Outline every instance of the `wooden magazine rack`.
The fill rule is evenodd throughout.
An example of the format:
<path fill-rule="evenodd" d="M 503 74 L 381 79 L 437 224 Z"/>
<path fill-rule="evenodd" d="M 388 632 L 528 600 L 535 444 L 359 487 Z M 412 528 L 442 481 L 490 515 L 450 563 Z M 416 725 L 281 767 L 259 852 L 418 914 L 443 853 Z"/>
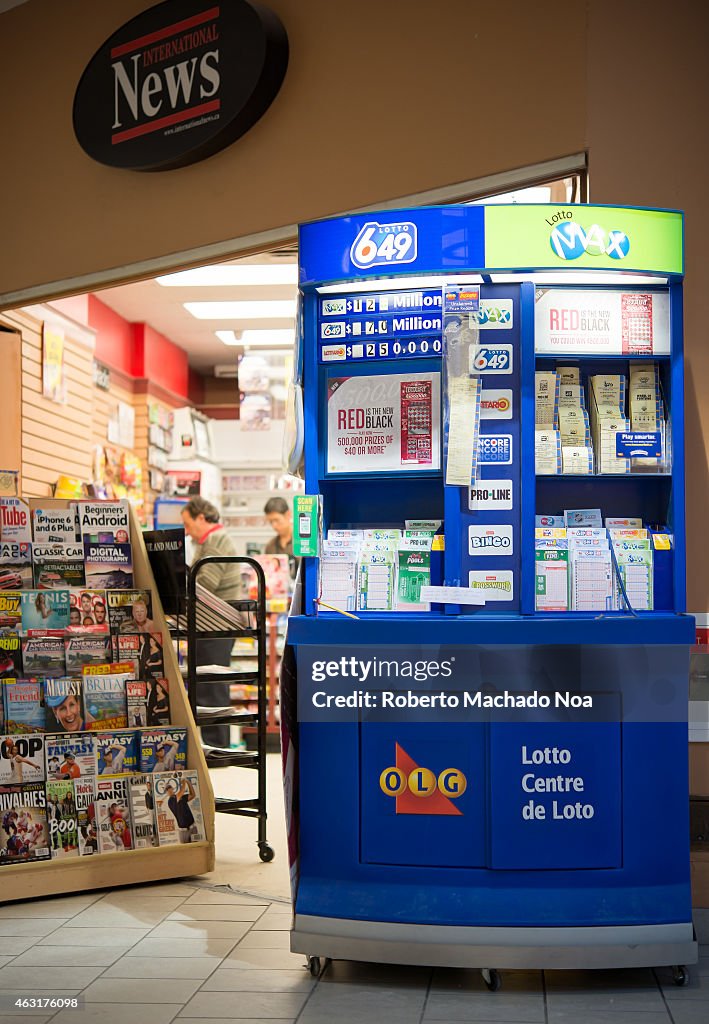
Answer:
<path fill-rule="evenodd" d="M 139 523 L 131 506 L 130 516 L 133 557 L 134 584 L 135 588 L 151 588 L 153 596 L 153 617 L 163 637 L 165 675 L 169 683 L 171 724 L 186 728 L 188 741 L 187 767 L 197 772 L 207 841 L 134 850 L 122 853 L 95 854 L 66 859 L 31 862 L 14 866 L 5 863 L 0 870 L 0 903 L 58 894 L 121 886 L 202 874 L 213 870 L 215 861 L 214 836 L 214 798 L 210 778 L 170 634 L 155 583 Z M 30 508 L 66 508 L 70 503 L 65 500 L 46 498 L 29 498 Z"/>

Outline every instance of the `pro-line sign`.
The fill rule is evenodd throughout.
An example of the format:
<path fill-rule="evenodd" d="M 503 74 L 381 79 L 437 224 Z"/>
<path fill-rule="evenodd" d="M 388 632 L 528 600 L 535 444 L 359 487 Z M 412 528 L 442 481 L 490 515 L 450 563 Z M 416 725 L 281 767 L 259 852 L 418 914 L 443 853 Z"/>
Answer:
<path fill-rule="evenodd" d="M 210 156 L 239 138 L 260 119 L 273 101 L 283 81 L 288 61 L 288 40 L 282 24 L 272 11 L 248 0 L 168 0 L 143 12 L 116 31 L 98 50 L 85 69 L 75 94 L 73 116 L 75 134 L 84 151 L 98 162 L 115 167 L 147 171 L 166 170 L 186 165 Z"/>

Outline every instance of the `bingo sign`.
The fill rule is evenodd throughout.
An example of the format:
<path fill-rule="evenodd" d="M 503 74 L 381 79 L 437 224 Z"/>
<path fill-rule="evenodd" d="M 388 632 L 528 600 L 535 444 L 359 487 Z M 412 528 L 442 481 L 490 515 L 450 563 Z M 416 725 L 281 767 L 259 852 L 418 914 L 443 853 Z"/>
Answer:
<path fill-rule="evenodd" d="M 352 263 L 360 269 L 365 270 L 373 267 L 392 266 L 414 262 L 417 257 L 417 230 L 414 222 L 405 222 L 386 224 L 375 222 L 367 222 L 361 229 L 351 247 L 350 256 Z"/>

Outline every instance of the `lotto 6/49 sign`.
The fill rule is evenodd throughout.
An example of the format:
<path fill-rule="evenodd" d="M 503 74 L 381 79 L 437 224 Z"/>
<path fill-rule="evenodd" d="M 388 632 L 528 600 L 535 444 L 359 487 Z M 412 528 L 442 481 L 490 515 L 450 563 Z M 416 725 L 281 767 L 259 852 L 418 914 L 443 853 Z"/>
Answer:
<path fill-rule="evenodd" d="M 350 256 L 353 264 L 360 269 L 366 269 L 377 266 L 394 266 L 415 261 L 417 257 L 417 226 L 411 222 L 384 224 L 376 222 L 367 222 L 361 229 L 351 247 Z"/>
<path fill-rule="evenodd" d="M 113 167 L 147 171 L 166 170 L 190 164 L 216 153 L 248 131 L 268 109 L 282 84 L 288 61 L 288 42 L 284 28 L 274 12 L 247 0 L 167 0 L 135 17 L 115 32 L 97 51 L 83 73 L 74 98 L 73 119 L 75 133 L 82 148 L 94 160 Z"/>

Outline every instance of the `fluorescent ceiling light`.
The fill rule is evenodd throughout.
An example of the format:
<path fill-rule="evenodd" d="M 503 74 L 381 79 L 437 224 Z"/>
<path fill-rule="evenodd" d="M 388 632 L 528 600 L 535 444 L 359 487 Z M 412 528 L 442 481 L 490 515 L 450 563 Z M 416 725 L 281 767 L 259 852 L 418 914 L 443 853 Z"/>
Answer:
<path fill-rule="evenodd" d="M 215 332 L 217 337 L 227 346 L 240 346 L 245 348 L 262 347 L 268 347 L 275 348 L 292 346 L 294 342 L 294 330 L 284 329 L 286 330 L 245 330 L 241 332 L 236 332 L 232 330 L 219 330 Z"/>
<path fill-rule="evenodd" d="M 201 320 L 214 319 L 224 320 L 229 319 L 243 320 L 258 319 L 294 319 L 296 311 L 296 300 L 289 300 L 190 302 L 184 303 L 184 308 L 196 318 Z"/>
<path fill-rule="evenodd" d="M 262 265 L 251 264 L 237 265 L 218 264 L 157 277 L 156 283 L 166 287 L 240 286 L 277 285 L 298 285 L 298 265 L 294 264 Z"/>
<path fill-rule="evenodd" d="M 442 287 L 445 282 L 479 284 L 483 283 L 480 273 L 456 274 L 443 274 L 415 277 L 388 278 L 375 280 L 359 281 L 323 286 L 317 289 L 318 293 L 323 294 L 362 292 L 393 290 L 408 290 L 420 288 Z"/>
<path fill-rule="evenodd" d="M 499 274 L 491 274 L 491 283 L 498 284 L 518 283 L 522 281 L 530 281 L 537 284 L 560 285 L 583 284 L 606 284 L 619 286 L 626 285 L 667 285 L 667 278 L 663 276 L 646 275 L 620 272 L 571 270 L 559 272 L 542 272 L 534 273 L 526 272 Z"/>

